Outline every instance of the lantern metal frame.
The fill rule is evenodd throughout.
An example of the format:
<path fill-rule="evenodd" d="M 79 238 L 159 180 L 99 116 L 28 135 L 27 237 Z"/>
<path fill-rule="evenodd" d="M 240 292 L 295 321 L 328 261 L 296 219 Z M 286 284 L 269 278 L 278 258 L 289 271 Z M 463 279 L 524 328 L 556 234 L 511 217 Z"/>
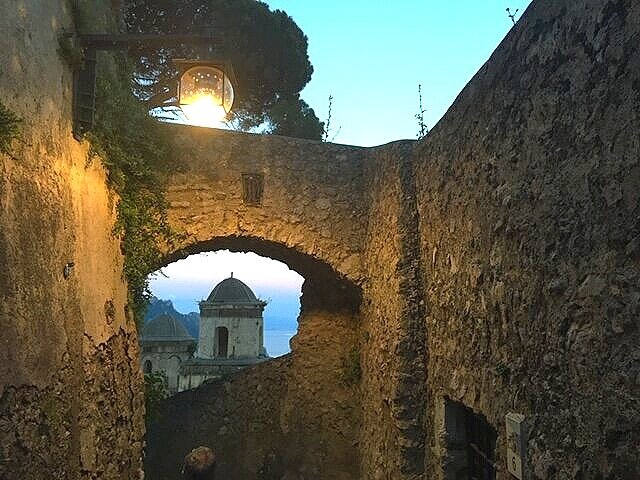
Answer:
<path fill-rule="evenodd" d="M 180 102 L 181 92 L 181 83 L 182 77 L 192 69 L 199 67 L 212 67 L 221 71 L 223 76 L 222 81 L 222 105 L 224 109 L 224 86 L 225 78 L 230 81 L 233 92 L 233 99 L 229 111 L 225 110 L 227 114 L 231 111 L 235 102 L 237 81 L 233 67 L 230 61 L 222 59 L 192 60 L 188 59 L 174 59 L 173 62 L 179 69 L 179 76 L 177 92 L 177 102 L 173 106 L 179 106 L 184 104 Z"/>
<path fill-rule="evenodd" d="M 97 66 L 97 51 L 127 50 L 131 48 L 156 46 L 161 47 L 176 47 L 184 45 L 222 45 L 222 33 L 216 32 L 203 35 L 167 35 L 145 34 L 103 34 L 65 35 L 77 39 L 83 51 L 83 60 L 80 66 L 74 69 L 73 88 L 73 135 L 77 140 L 81 140 L 85 134 L 92 130 L 95 120 L 95 109 Z M 179 66 L 213 66 L 221 70 L 230 81 L 234 90 L 234 98 L 237 84 L 232 65 L 228 60 L 195 60 L 177 59 L 173 61 Z M 177 106 L 177 103 L 167 103 L 167 106 Z M 170 94 L 167 99 L 171 98 Z"/>

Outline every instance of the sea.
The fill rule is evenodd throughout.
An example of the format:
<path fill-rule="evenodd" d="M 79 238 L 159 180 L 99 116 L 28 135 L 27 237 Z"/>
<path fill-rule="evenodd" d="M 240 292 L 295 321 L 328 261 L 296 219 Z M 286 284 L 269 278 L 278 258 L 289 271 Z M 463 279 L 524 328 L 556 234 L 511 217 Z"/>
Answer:
<path fill-rule="evenodd" d="M 296 334 L 296 330 L 273 330 L 265 329 L 264 334 L 264 344 L 268 354 L 271 357 L 278 357 L 286 354 L 290 352 L 290 339 Z"/>

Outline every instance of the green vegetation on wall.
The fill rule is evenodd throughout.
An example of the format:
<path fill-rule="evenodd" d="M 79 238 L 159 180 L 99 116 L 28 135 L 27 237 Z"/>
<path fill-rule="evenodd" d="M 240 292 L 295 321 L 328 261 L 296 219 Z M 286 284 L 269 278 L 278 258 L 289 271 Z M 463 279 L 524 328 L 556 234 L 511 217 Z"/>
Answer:
<path fill-rule="evenodd" d="M 9 109 L 0 101 L 0 153 L 11 155 L 11 147 L 14 140 L 20 137 L 20 127 L 22 120 L 13 112 Z"/>
<path fill-rule="evenodd" d="M 170 246 L 176 237 L 169 227 L 167 219 L 167 206 L 162 186 L 162 176 L 167 171 L 169 146 L 157 120 L 149 116 L 148 109 L 133 93 L 133 68 L 124 55 L 101 53 L 98 58 L 97 88 L 95 125 L 92 132 L 87 136 L 91 143 L 89 161 L 100 157 L 107 171 L 109 185 L 119 196 L 117 207 L 118 218 L 113 233 L 121 238 L 121 246 L 124 257 L 124 274 L 129 290 L 129 304 L 138 325 L 142 325 L 145 311 L 150 297 L 147 275 L 157 268 L 163 247 Z M 76 32 L 109 32 L 118 31 L 117 13 L 113 9 L 114 4 L 106 1 L 68 0 L 73 14 Z M 60 43 L 59 53 L 73 66 L 77 65 L 80 52 L 77 45 L 64 36 Z"/>
<path fill-rule="evenodd" d="M 146 108 L 132 93 L 130 67 L 124 60 L 105 55 L 99 59 L 95 128 L 89 136 L 92 145 L 89 158 L 97 156 L 101 158 L 107 170 L 109 184 L 120 197 L 117 207 L 118 217 L 114 232 L 122 238 L 122 248 L 125 259 L 124 272 L 129 288 L 131 305 L 138 324 L 142 323 L 145 310 L 150 296 L 147 277 L 157 266 L 162 255 L 163 248 L 173 243 L 176 237 L 168 225 L 167 216 L 167 206 L 162 185 L 162 175 L 168 170 L 170 145 L 157 120 L 149 116 Z"/>
<path fill-rule="evenodd" d="M 167 378 L 165 373 L 161 371 L 156 371 L 156 372 L 144 374 L 145 388 L 145 406 L 146 418 L 149 419 L 156 415 L 161 401 L 168 397 Z"/>

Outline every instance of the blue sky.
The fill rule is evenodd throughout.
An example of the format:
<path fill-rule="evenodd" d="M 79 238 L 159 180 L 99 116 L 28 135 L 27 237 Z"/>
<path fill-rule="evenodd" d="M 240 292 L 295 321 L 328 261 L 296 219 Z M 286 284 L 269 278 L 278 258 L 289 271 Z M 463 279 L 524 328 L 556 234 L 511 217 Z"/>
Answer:
<path fill-rule="evenodd" d="M 415 138 L 418 130 L 414 116 L 418 110 L 417 84 L 422 84 L 426 123 L 430 128 L 439 120 L 465 85 L 489 57 L 512 26 L 505 9 L 519 9 L 518 16 L 530 5 L 530 0 L 396 0 L 392 2 L 375 0 L 267 0 L 267 4 L 273 9 L 282 9 L 294 19 L 309 39 L 309 56 L 314 68 L 313 78 L 301 94 L 322 121 L 326 119 L 329 94 L 333 96 L 332 130 L 334 135 L 341 128 L 334 141 L 354 145 L 373 146 L 404 138 Z"/>
<path fill-rule="evenodd" d="M 314 67 L 313 78 L 301 94 L 322 121 L 326 119 L 329 94 L 334 97 L 330 138 L 335 135 L 335 142 L 355 145 L 372 146 L 400 139 L 417 137 L 418 125 L 414 116 L 418 111 L 417 84 L 422 84 L 426 124 L 432 128 L 479 68 L 485 63 L 512 26 L 505 9 L 519 9 L 518 19 L 532 1 L 528 0 L 404 0 L 386 1 L 342 0 L 268 0 L 270 8 L 285 10 L 309 37 L 309 56 Z M 215 284 L 233 272 L 259 295 L 271 300 L 266 312 L 268 330 L 269 318 L 297 316 L 302 278 L 282 264 L 250 254 L 221 253 L 191 256 L 164 269 L 167 278 L 158 275 L 151 281 L 152 291 L 161 298 L 173 300 L 177 309 L 185 313 L 197 310 L 197 301 L 206 297 Z"/>
<path fill-rule="evenodd" d="M 280 262 L 251 253 L 237 253 L 225 251 L 196 254 L 169 265 L 151 277 L 150 286 L 154 295 L 165 300 L 171 300 L 178 311 L 185 313 L 198 310 L 198 302 L 207 298 L 212 289 L 221 281 L 231 275 L 245 282 L 258 297 L 268 302 L 265 314 L 280 326 L 295 329 L 295 320 L 298 313 L 303 277 Z"/>

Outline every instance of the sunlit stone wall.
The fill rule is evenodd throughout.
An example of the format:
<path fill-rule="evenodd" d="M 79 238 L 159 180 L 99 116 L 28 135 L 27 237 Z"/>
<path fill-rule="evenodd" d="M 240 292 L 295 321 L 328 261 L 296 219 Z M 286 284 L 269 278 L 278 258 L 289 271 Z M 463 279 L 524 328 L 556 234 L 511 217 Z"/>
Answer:
<path fill-rule="evenodd" d="M 337 273 L 356 283 L 361 282 L 363 273 L 361 260 L 366 206 L 363 202 L 362 158 L 366 149 L 291 138 L 258 135 L 174 125 L 166 125 L 167 134 L 174 138 L 175 174 L 168 179 L 167 196 L 170 203 L 170 220 L 177 230 L 186 233 L 184 241 L 169 260 L 191 253 L 219 248 L 244 248 L 274 258 L 274 253 L 283 253 L 286 258 L 276 258 L 299 270 L 302 275 L 311 266 L 291 264 L 301 257 L 287 252 L 297 252 L 332 266 Z M 254 203 L 247 195 L 249 174 L 257 180 L 259 197 Z M 226 246 L 223 241 L 231 237 L 247 237 L 261 240 L 254 245 L 230 240 Z M 278 252 L 254 250 L 265 247 L 265 240 L 283 247 Z"/>
<path fill-rule="evenodd" d="M 640 5 L 630 0 L 536 0 L 488 62 L 466 88 L 445 117 L 421 144 L 402 143 L 371 149 L 167 125 L 167 134 L 175 138 L 176 172 L 169 180 L 170 219 L 187 236 L 166 262 L 197 251 L 225 248 L 251 251 L 283 261 L 305 276 L 301 326 L 291 356 L 244 371 L 237 377 L 171 398 L 164 407 L 169 414 L 149 432 L 150 466 L 173 476 L 185 451 L 170 450 L 179 436 L 181 450 L 203 442 L 219 450 L 230 478 L 278 472 L 303 478 L 442 479 L 458 448 L 446 413 L 468 411 L 487 422 L 497 437 L 492 453 L 499 480 L 507 480 L 505 413 L 522 413 L 529 425 L 523 454 L 530 478 L 635 478 L 639 476 L 640 302 L 640 163 L 640 52 Z M 11 156 L 2 156 L 0 252 L 7 265 L 0 271 L 2 346 L 0 350 L 0 476 L 15 478 L 78 478 L 80 470 L 98 478 L 135 478 L 141 443 L 139 379 L 134 328 L 124 314 L 125 296 L 117 241 L 111 237 L 113 209 L 98 162 L 86 167 L 86 145 L 77 145 L 70 137 L 70 75 L 56 57 L 56 34 L 69 19 L 60 2 L 0 2 L 13 34 L 2 37 L 0 91 L 4 102 L 26 118 L 25 139 Z M 69 261 L 76 263 L 70 280 L 62 279 L 62 267 Z"/>
<path fill-rule="evenodd" d="M 57 53 L 59 36 L 71 27 L 70 2 L 59 0 L 0 0 L 0 100 L 24 119 L 22 140 L 14 142 L 10 155 L 0 154 L 0 478 L 10 480 L 53 478 L 66 479 L 92 478 L 111 479 L 137 479 L 141 465 L 143 426 L 143 403 L 135 325 L 126 313 L 127 297 L 123 280 L 119 240 L 112 235 L 115 200 L 105 186 L 105 172 L 97 161 L 87 164 L 88 143 L 78 143 L 71 135 L 71 72 Z M 62 272 L 67 263 L 75 264 L 66 280 Z M 93 2 L 93 9 L 102 8 L 101 2 Z"/>
<path fill-rule="evenodd" d="M 361 344 L 363 425 L 359 444 L 363 456 L 361 472 L 362 478 L 381 479 L 394 478 L 418 478 L 423 472 L 425 435 L 423 430 L 425 382 L 423 318 L 420 283 L 420 263 L 417 233 L 417 220 L 411 160 L 415 142 L 403 141 L 370 150 L 365 174 L 368 212 L 365 258 L 366 279 L 363 291 Z"/>

